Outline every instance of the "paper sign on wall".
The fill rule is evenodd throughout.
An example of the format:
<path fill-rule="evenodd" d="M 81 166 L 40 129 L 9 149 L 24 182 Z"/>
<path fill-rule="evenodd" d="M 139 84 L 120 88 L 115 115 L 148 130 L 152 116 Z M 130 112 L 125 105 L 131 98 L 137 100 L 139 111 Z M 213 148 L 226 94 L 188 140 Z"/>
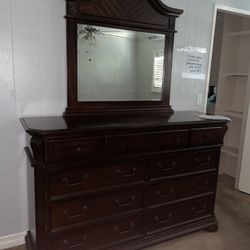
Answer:
<path fill-rule="evenodd" d="M 182 76 L 183 78 L 192 79 L 196 79 L 203 80 L 206 78 L 205 69 L 205 58 L 206 54 L 197 52 L 187 52 L 186 54 L 184 66 Z"/>

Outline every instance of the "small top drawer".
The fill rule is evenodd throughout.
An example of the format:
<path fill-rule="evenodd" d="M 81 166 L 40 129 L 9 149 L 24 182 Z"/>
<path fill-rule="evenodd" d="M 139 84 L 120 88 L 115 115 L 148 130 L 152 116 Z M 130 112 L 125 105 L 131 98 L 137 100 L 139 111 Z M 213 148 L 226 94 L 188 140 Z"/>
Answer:
<path fill-rule="evenodd" d="M 80 138 L 76 138 L 56 139 L 50 140 L 48 146 L 48 160 L 51 162 L 61 162 L 73 160 L 74 161 L 79 160 L 90 159 L 96 157 L 100 157 L 102 154 L 102 137 L 84 137 Z"/>
<path fill-rule="evenodd" d="M 113 136 L 108 136 L 106 140 L 106 151 L 108 155 L 125 154 L 132 154 L 150 152 L 164 151 L 165 150 L 178 148 L 187 146 L 188 142 L 189 130 L 176 130 L 174 131 L 158 132 L 123 135 Z"/>
<path fill-rule="evenodd" d="M 224 131 L 223 127 L 213 127 L 211 128 L 199 128 L 191 129 L 190 132 L 190 142 L 192 146 L 197 146 L 219 144 L 223 144 Z"/>
<path fill-rule="evenodd" d="M 131 184 L 137 182 L 144 181 L 146 174 L 146 163 L 142 161 L 137 162 L 129 163 L 123 163 L 115 164 L 107 166 L 97 166 L 93 165 L 88 167 L 70 168 L 53 171 L 49 172 L 49 194 L 51 199 L 58 197 L 66 195 L 73 195 L 77 193 L 92 192 L 90 191 L 98 190 L 114 186 L 124 185 Z"/>

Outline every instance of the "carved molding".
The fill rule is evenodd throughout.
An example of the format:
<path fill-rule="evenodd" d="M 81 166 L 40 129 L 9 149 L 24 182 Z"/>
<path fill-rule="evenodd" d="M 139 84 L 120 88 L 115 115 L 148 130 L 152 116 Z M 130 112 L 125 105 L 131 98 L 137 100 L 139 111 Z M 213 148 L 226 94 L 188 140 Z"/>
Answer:
<path fill-rule="evenodd" d="M 44 158 L 45 149 L 44 146 L 44 142 L 42 138 L 38 136 L 34 136 L 32 137 L 30 142 L 33 153 L 34 159 L 35 162 L 42 163 Z"/>

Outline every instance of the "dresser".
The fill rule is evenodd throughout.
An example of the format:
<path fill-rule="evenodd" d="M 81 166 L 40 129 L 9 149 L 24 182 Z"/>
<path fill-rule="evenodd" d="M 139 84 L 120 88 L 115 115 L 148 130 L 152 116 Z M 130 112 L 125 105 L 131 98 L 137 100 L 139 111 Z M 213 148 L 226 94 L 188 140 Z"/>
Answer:
<path fill-rule="evenodd" d="M 227 126 L 225 121 L 211 121 L 200 119 L 195 112 L 175 112 L 175 113 L 157 117 L 137 117 L 88 118 L 42 117 L 22 118 L 21 122 L 28 135 L 26 151 L 29 160 L 28 173 L 29 209 L 29 231 L 25 239 L 29 250 L 120 250 L 141 249 L 174 238 L 200 230 L 206 230 L 212 233 L 218 229 L 214 211 L 220 152 Z"/>

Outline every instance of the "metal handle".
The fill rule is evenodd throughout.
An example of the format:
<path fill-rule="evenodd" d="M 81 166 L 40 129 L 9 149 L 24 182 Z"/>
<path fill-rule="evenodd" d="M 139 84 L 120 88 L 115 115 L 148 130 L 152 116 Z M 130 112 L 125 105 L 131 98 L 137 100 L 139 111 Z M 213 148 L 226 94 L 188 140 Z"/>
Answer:
<path fill-rule="evenodd" d="M 82 208 L 82 212 L 78 214 L 72 215 L 69 214 L 69 211 L 65 210 L 63 210 L 63 215 L 69 218 L 69 219 L 73 219 L 84 216 L 86 215 L 87 207 L 88 206 L 83 206 Z"/>
<path fill-rule="evenodd" d="M 117 204 L 121 207 L 124 207 L 129 206 L 133 204 L 134 204 L 135 200 L 135 196 L 131 196 L 130 199 L 131 200 L 127 202 L 123 202 L 118 199 L 115 200 L 116 204 Z"/>
<path fill-rule="evenodd" d="M 193 186 L 196 190 L 200 190 L 207 189 L 209 182 L 208 180 L 204 181 L 203 183 L 195 182 L 194 181 Z"/>
<path fill-rule="evenodd" d="M 85 242 L 87 238 L 87 235 L 83 235 L 81 241 L 76 243 L 71 243 L 67 240 L 63 240 L 63 245 L 65 246 L 69 249 L 78 248 L 84 246 L 86 242 Z"/>
<path fill-rule="evenodd" d="M 208 156 L 207 161 L 202 161 L 202 159 L 198 158 L 195 159 L 195 163 L 196 162 L 201 166 L 207 166 L 211 164 L 211 157 L 209 157 Z"/>
<path fill-rule="evenodd" d="M 157 223 L 158 224 L 164 224 L 168 223 L 171 219 L 173 215 L 172 214 L 170 211 L 168 214 L 168 218 L 163 220 L 159 220 L 161 219 L 157 216 L 154 217 L 154 219 Z"/>
<path fill-rule="evenodd" d="M 201 209 L 197 210 L 197 209 L 194 205 L 191 209 L 191 211 L 198 215 L 204 213 L 206 210 L 207 206 L 205 203 L 203 204 Z"/>
<path fill-rule="evenodd" d="M 173 187 L 169 188 L 169 189 L 167 194 L 163 194 L 158 190 L 154 193 L 161 198 L 167 198 L 173 195 L 174 191 L 174 188 Z"/>
<path fill-rule="evenodd" d="M 209 134 L 205 134 L 204 133 L 203 138 L 206 140 L 210 139 L 211 135 Z"/>
<path fill-rule="evenodd" d="M 171 161 L 170 164 L 172 166 L 168 167 L 164 167 L 164 163 L 160 162 L 160 164 L 159 162 L 157 166 L 160 168 L 161 168 L 162 171 L 169 171 L 175 168 L 176 166 L 176 161 Z"/>
<path fill-rule="evenodd" d="M 115 226 L 114 229 L 118 234 L 123 235 L 127 234 L 133 231 L 134 225 L 134 223 L 130 223 L 129 228 L 129 229 L 122 231 L 120 230 L 118 226 Z"/>
<path fill-rule="evenodd" d="M 70 186 L 78 186 L 86 183 L 87 179 L 88 179 L 88 175 L 83 175 L 81 179 L 81 181 L 77 182 L 73 182 L 67 178 L 66 177 L 62 179 L 62 182 L 65 183 Z"/>
<path fill-rule="evenodd" d="M 119 169 L 116 170 L 117 175 L 122 178 L 126 178 L 130 177 L 135 176 L 137 169 L 138 168 L 134 167 L 131 169 L 131 172 L 127 174 L 121 172 L 121 170 Z"/>

